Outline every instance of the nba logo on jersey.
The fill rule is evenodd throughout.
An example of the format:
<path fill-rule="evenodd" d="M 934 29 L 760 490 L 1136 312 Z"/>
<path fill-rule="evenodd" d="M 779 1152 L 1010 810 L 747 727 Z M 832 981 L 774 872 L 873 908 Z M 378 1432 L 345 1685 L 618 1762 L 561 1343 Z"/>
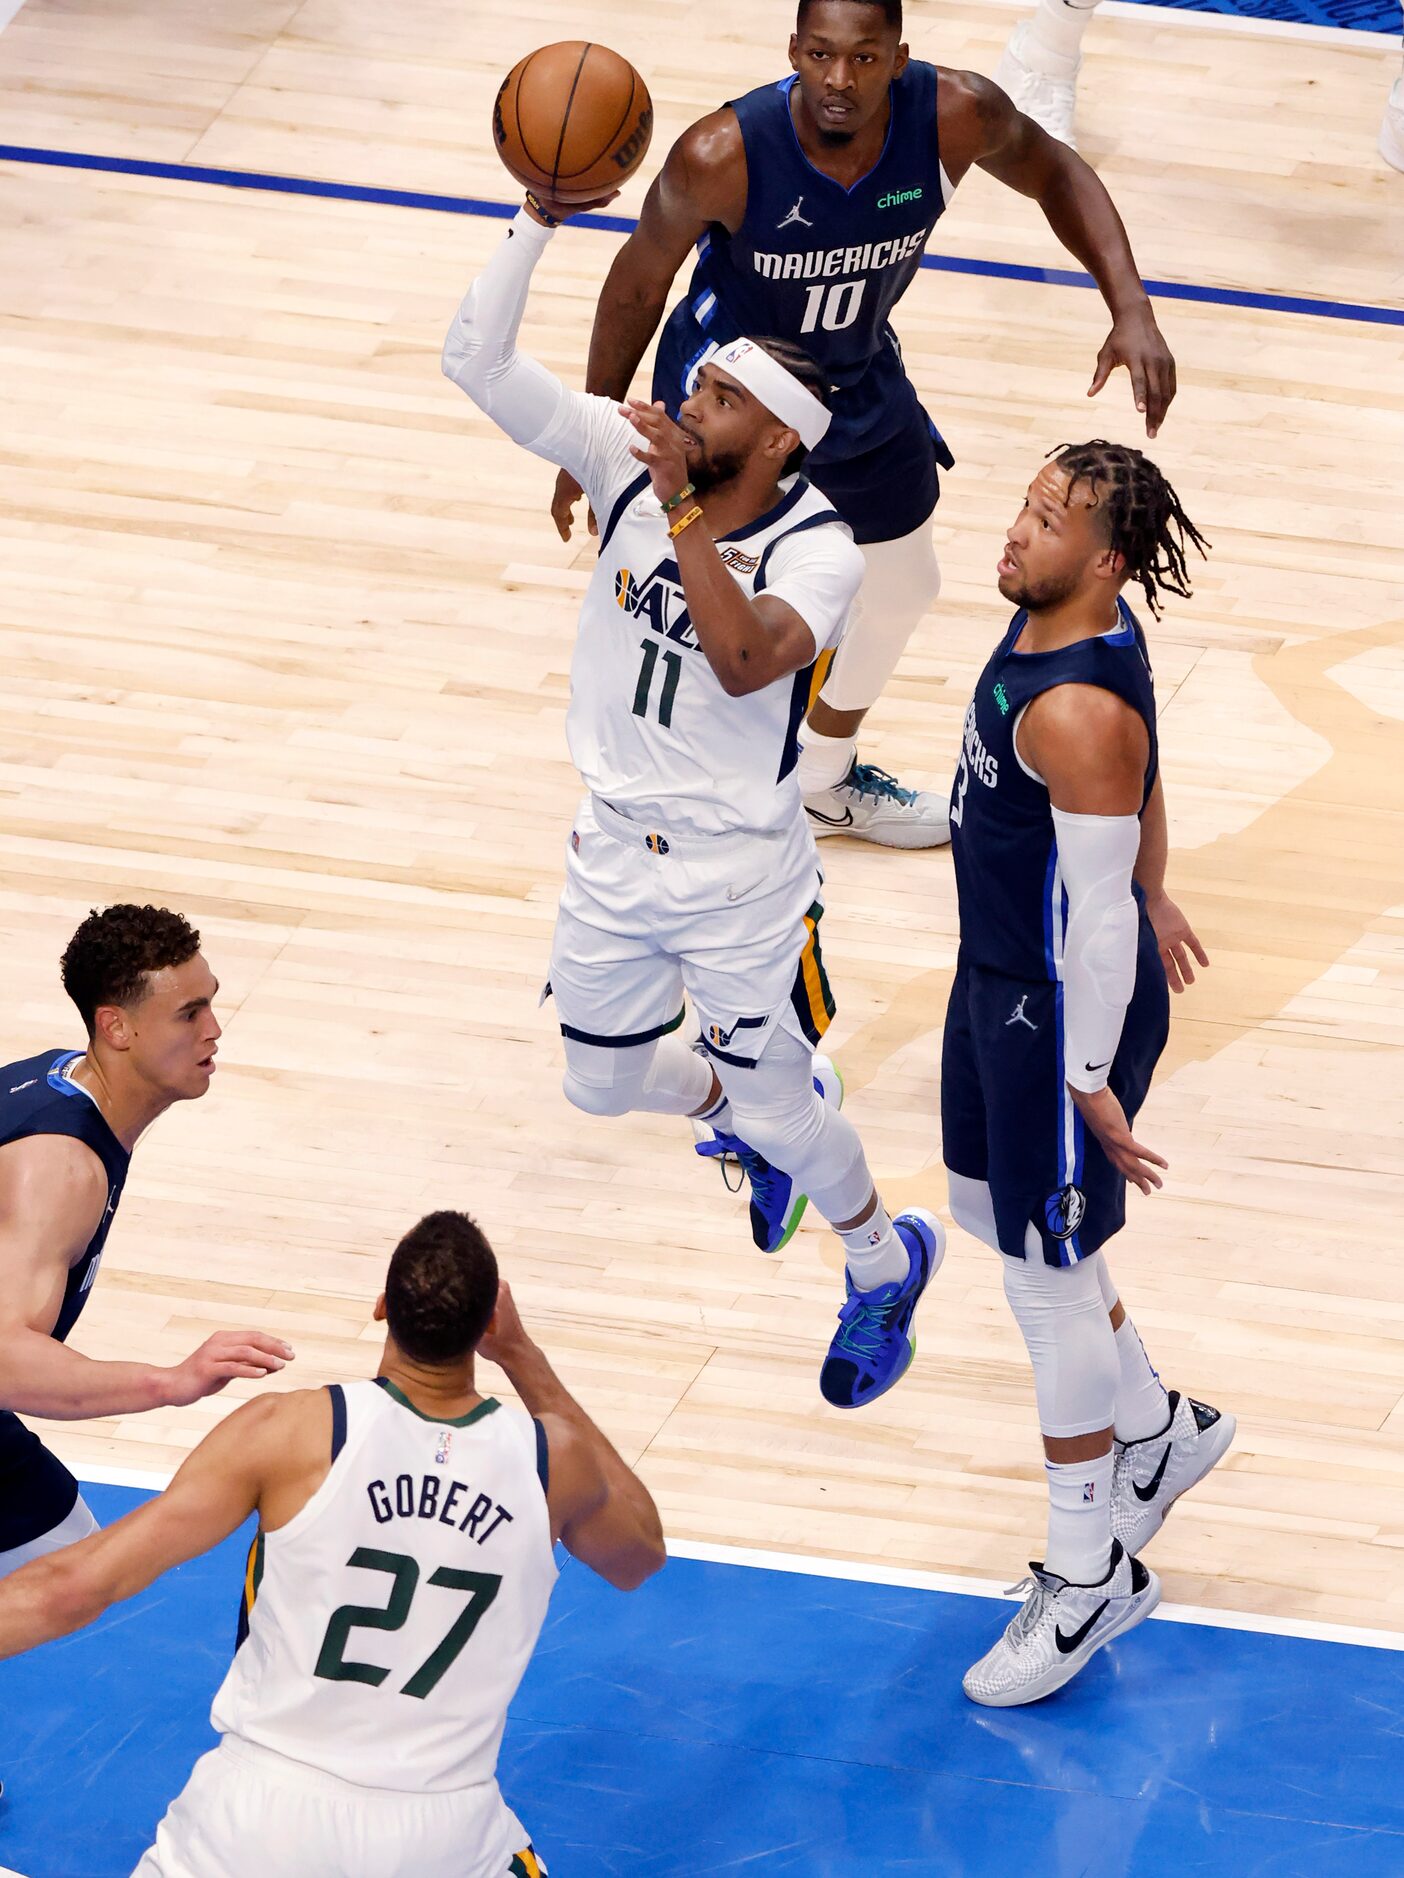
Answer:
<path fill-rule="evenodd" d="M 1095 1502 L 1095 1481 L 1084 1482 L 1082 1499 L 1085 1504 Z"/>
<path fill-rule="evenodd" d="M 660 855 L 667 855 L 670 851 L 668 841 L 662 836 L 650 832 L 646 837 L 646 845 L 650 852 Z"/>
<path fill-rule="evenodd" d="M 443 1466 L 448 1463 L 452 1442 L 452 1431 L 447 1429 L 442 1429 L 439 1433 L 434 1458 L 436 1465 Z"/>

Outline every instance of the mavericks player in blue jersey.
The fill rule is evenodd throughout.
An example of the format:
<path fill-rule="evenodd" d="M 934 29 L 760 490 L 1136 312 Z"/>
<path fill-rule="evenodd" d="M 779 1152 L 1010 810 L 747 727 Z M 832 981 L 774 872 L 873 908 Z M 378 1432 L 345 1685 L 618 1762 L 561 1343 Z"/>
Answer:
<path fill-rule="evenodd" d="M 941 1098 L 943 1142 L 953 1218 L 1004 1255 L 1004 1287 L 1031 1354 L 1050 1494 L 1047 1548 L 1022 1611 L 964 1681 L 972 1700 L 997 1707 L 1034 1701 L 1063 1685 L 1099 1647 L 1150 1614 L 1160 1586 L 1136 1557 L 1176 1498 L 1201 1478 L 1230 1445 L 1234 1419 L 1163 1388 L 1116 1294 L 1100 1247 L 1124 1225 L 1126 1180 L 1150 1193 L 1166 1164 L 1130 1132 L 1168 1034 L 1168 973 L 1178 988 L 1204 951 L 1165 891 L 1166 823 L 1158 766 L 1154 695 L 1145 639 L 1120 590 L 1136 578 L 1155 613 L 1159 590 L 1187 594 L 1185 546 L 1206 547 L 1162 474 L 1137 450 L 1099 442 L 1061 449 L 1032 483 L 997 569 L 1001 595 L 1019 608 L 979 680 L 967 716 L 951 807 L 961 941 L 944 1034 Z"/>
<path fill-rule="evenodd" d="M 889 316 L 919 268 L 924 246 L 962 177 L 975 165 L 1039 203 L 1054 232 L 1096 279 L 1114 319 L 1091 385 L 1096 391 L 1124 364 L 1153 436 L 1175 391 L 1175 375 L 1116 209 L 1091 167 L 1025 117 L 987 79 L 910 59 L 901 38 L 901 0 L 803 0 L 789 50 L 794 75 L 737 98 L 683 133 L 648 194 L 637 229 L 617 255 L 598 303 L 586 389 L 622 398 L 664 311 L 675 275 L 694 244 L 699 255 L 688 294 L 666 322 L 656 356 L 653 393 L 675 412 L 708 357 L 742 333 L 770 333 L 804 346 L 834 387 L 832 428 L 806 464 L 806 474 L 852 529 L 866 562 L 861 609 L 809 714 L 799 777 L 814 834 L 852 833 L 891 847 L 926 847 L 948 839 L 945 797 L 907 790 L 857 757 L 857 732 L 940 585 L 930 528 L 941 468 L 952 461 L 906 374 Z M 552 513 L 566 536 L 579 485 L 563 473 Z"/>
<path fill-rule="evenodd" d="M 175 1102 L 202 1097 L 209 1089 L 221 1029 L 211 1009 L 217 983 L 199 948 L 199 935 L 178 914 L 151 906 L 115 905 L 84 919 L 63 954 L 61 976 L 88 1029 L 87 1050 L 53 1049 L 0 1068 L 0 1577 L 96 1530 L 73 1475 L 18 1418 L 18 1413 L 63 1420 L 122 1415 L 162 1405 L 184 1406 L 220 1390 L 234 1377 L 260 1378 L 282 1368 L 293 1353 L 282 1340 L 257 1331 L 218 1332 L 174 1369 L 135 1362 L 97 1362 L 65 1347 L 65 1340 L 88 1300 L 138 1136 Z"/>

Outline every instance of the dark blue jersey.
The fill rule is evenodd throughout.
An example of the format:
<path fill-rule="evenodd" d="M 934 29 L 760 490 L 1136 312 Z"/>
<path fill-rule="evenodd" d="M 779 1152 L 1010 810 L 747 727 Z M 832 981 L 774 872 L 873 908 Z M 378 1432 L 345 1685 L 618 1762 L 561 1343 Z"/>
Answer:
<path fill-rule="evenodd" d="M 851 453 L 879 441 L 900 402 L 894 397 L 903 375 L 900 353 L 888 322 L 893 306 L 914 278 L 929 234 L 945 208 L 950 189 L 938 155 L 937 67 L 914 59 L 890 88 L 891 110 L 886 142 L 874 167 L 849 189 L 813 166 L 800 146 L 791 114 L 794 74 L 733 101 L 745 145 L 748 178 L 745 217 L 734 235 L 714 224 L 698 243 L 698 260 L 686 303 L 703 337 L 697 356 L 742 334 L 783 338 L 804 346 L 837 389 L 834 423 L 817 457 Z"/>
<path fill-rule="evenodd" d="M 1014 650 L 1027 616 L 1020 610 L 980 677 L 965 718 L 961 753 L 951 800 L 952 845 L 958 892 L 961 957 L 966 963 L 1022 980 L 1060 980 L 1067 910 L 1048 789 L 1022 766 L 1015 749 L 1015 733 L 1023 710 L 1040 693 L 1068 683 L 1095 686 L 1122 697 L 1144 718 L 1150 739 L 1142 806 L 1147 802 L 1157 774 L 1158 754 L 1153 684 L 1144 635 L 1126 602 L 1119 599 L 1119 627 L 1045 654 Z"/>
<path fill-rule="evenodd" d="M 80 1261 L 70 1270 L 59 1315 L 51 1335 L 63 1341 L 81 1313 L 96 1274 L 109 1228 L 123 1189 L 130 1158 L 89 1095 L 65 1075 L 68 1067 L 83 1057 L 81 1050 L 50 1051 L 0 1068 L 0 1147 L 36 1135 L 67 1135 L 84 1143 L 99 1157 L 107 1174 L 108 1198 L 104 1213 Z"/>

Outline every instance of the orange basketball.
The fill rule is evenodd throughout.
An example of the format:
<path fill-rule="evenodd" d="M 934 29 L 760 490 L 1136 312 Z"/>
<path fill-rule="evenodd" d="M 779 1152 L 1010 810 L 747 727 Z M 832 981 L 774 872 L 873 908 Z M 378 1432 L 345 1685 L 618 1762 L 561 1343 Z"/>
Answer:
<path fill-rule="evenodd" d="M 498 91 L 493 110 L 493 134 L 498 153 L 510 173 L 527 188 L 560 202 L 579 203 L 610 193 L 634 173 L 646 155 L 654 115 L 647 86 L 629 62 L 603 45 L 576 41 L 553 44 L 526 55 L 511 71 Z"/>

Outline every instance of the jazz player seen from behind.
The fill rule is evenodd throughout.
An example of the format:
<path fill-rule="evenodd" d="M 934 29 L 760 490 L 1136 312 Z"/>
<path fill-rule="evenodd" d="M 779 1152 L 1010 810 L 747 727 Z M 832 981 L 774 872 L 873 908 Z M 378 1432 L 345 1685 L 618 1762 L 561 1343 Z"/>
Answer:
<path fill-rule="evenodd" d="M 873 1400 L 900 1377 L 912 1357 L 911 1316 L 943 1252 L 935 1217 L 912 1211 L 893 1223 L 879 1199 L 856 1131 L 837 1110 L 838 1080 L 814 1051 L 834 1011 L 818 943 L 822 877 L 796 785 L 797 735 L 824 656 L 840 639 L 863 569 L 847 526 L 797 472 L 830 423 L 822 381 L 804 353 L 772 341 L 738 338 L 710 361 L 676 422 L 658 406 L 573 393 L 514 344 L 532 273 L 566 207 L 529 199 L 450 326 L 442 360 L 447 374 L 514 440 L 580 479 L 601 522 L 600 554 L 580 608 L 566 736 L 587 789 L 571 837 L 549 971 L 566 1051 L 565 1093 L 578 1108 L 601 1116 L 643 1111 L 700 1117 L 715 1133 L 700 1151 L 736 1154 L 750 1178 L 753 1237 L 767 1253 L 787 1242 L 808 1195 L 845 1242 L 849 1293 L 820 1381 L 827 1400 L 847 1408 Z M 678 1040 L 686 992 L 700 1025 L 705 1058 Z"/>
<path fill-rule="evenodd" d="M 1120 589 L 1134 578 L 1155 614 L 1160 591 L 1189 594 L 1184 547 L 1206 547 L 1162 473 L 1137 450 L 1100 442 L 1060 449 L 1032 482 L 997 569 L 1000 594 L 1019 609 L 976 685 L 950 807 L 961 926 L 958 962 L 945 1025 L 941 1082 L 943 1143 L 953 1219 L 1003 1255 L 1005 1291 L 1031 1356 L 1050 1498 L 1045 1559 L 1033 1567 L 1025 1606 L 963 1683 L 973 1701 L 998 1707 L 1035 1701 L 1063 1685 L 1097 1649 L 1150 1614 L 1160 1586 L 1135 1555 L 1157 1532 L 1171 1503 L 1213 1467 L 1232 1441 L 1234 1418 L 1164 1388 L 1119 1300 L 1102 1247 L 1124 1225 L 1126 1181 L 1150 1193 L 1166 1164 L 1130 1132 L 1168 1033 L 1167 975 L 1178 990 L 1208 958 L 1165 889 L 1166 815 L 1158 765 L 1155 702 L 1145 638 Z"/>
<path fill-rule="evenodd" d="M 264 1397 L 236 1410 L 198 1445 L 166 1491 L 94 1538 L 25 1569 L 0 1586 L 0 1658 L 70 1632 L 221 1541 L 257 1511 L 236 1652 L 211 1714 L 223 1741 L 204 1756 L 167 1812 L 133 1878 L 510 1878 L 538 1878 L 546 1869 L 498 1789 L 495 1772 L 508 1707 L 540 1634 L 555 1579 L 554 1540 L 617 1587 L 634 1589 L 665 1563 L 662 1529 L 651 1496 L 562 1385 L 524 1328 L 484 1235 L 465 1214 L 440 1211 L 421 1220 L 396 1247 L 374 1315 L 388 1330 L 376 1379 Z M 475 1352 L 504 1369 L 532 1420 L 478 1390 Z"/>
<path fill-rule="evenodd" d="M 600 297 L 590 349 L 587 391 L 623 398 L 664 310 L 675 276 L 695 244 L 698 256 L 688 292 L 664 325 L 654 365 L 653 394 L 675 412 L 705 361 L 741 333 L 771 333 L 804 346 L 834 390 L 832 426 L 805 471 L 851 528 L 867 563 L 860 608 L 808 717 L 799 779 L 815 835 L 846 833 L 898 848 L 926 847 L 949 839 L 945 796 L 911 791 L 856 756 L 859 730 L 941 584 L 930 531 L 940 468 L 953 462 L 908 377 L 889 318 L 920 267 L 924 247 L 960 181 L 974 165 L 1038 203 L 1055 235 L 1096 278 L 1113 320 L 1096 362 L 1093 393 L 1123 364 L 1153 437 L 1175 392 L 1175 366 L 1158 328 L 1117 210 L 1093 169 L 1022 114 L 984 77 L 908 59 L 899 0 L 804 0 L 788 50 L 794 76 L 757 88 L 698 121 L 677 142 L 647 195 L 637 228 L 618 253 Z M 566 470 L 559 479 L 553 515 L 565 535 L 579 487 Z"/>
<path fill-rule="evenodd" d="M 87 1050 L 53 1049 L 0 1068 L 0 1575 L 93 1532 L 97 1526 L 71 1473 L 17 1417 L 21 1414 L 60 1420 L 123 1415 L 160 1406 L 184 1406 L 220 1390 L 234 1378 L 259 1379 L 281 1369 L 294 1353 L 281 1339 L 256 1331 L 218 1332 L 172 1369 L 136 1362 L 94 1361 L 64 1344 L 90 1296 L 135 1145 L 146 1128 L 176 1102 L 202 1098 L 209 1088 L 221 1031 L 212 1007 L 218 984 L 200 949 L 199 935 L 176 912 L 121 903 L 91 914 L 74 933 L 62 957 L 62 979 L 88 1030 Z"/>

